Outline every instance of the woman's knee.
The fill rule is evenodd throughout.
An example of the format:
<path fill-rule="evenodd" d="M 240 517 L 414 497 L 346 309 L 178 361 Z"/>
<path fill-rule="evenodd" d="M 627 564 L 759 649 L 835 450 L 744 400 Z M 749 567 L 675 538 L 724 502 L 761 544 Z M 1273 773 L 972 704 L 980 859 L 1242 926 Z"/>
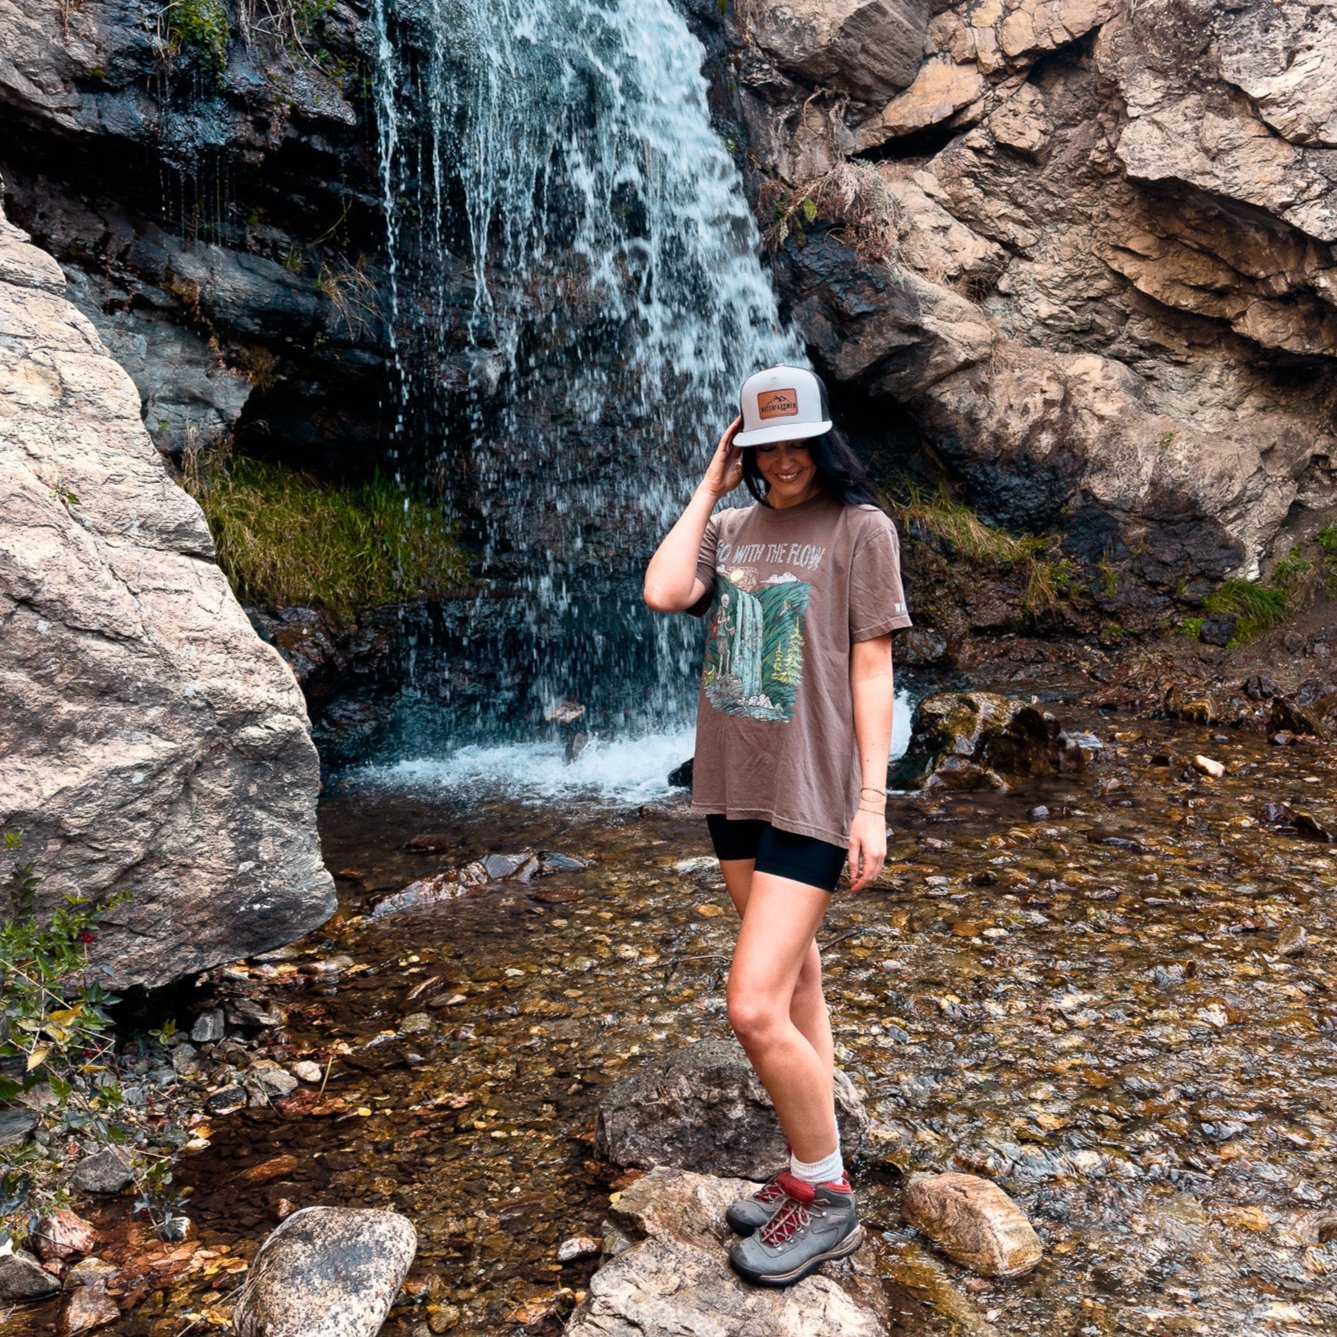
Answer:
<path fill-rule="evenodd" d="M 769 998 L 739 989 L 730 988 L 727 1000 L 727 1013 L 729 1022 L 736 1036 L 745 1049 L 765 1044 L 767 1038 L 788 1021 L 788 1010 L 781 1007 Z"/>

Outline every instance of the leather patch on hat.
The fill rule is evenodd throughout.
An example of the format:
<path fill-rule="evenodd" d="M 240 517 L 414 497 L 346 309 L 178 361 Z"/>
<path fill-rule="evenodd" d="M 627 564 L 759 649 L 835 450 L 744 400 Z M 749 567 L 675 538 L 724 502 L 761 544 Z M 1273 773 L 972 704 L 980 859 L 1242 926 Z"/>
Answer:
<path fill-rule="evenodd" d="M 759 419 L 763 421 L 779 417 L 796 416 L 799 411 L 798 399 L 796 388 L 772 390 L 760 393 L 757 399 Z"/>

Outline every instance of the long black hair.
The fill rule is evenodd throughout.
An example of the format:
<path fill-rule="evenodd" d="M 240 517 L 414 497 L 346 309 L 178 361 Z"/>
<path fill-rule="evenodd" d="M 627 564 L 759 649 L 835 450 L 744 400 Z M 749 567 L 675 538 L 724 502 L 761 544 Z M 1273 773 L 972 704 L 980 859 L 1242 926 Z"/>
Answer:
<path fill-rule="evenodd" d="M 826 494 L 848 506 L 869 504 L 881 508 L 881 500 L 862 462 L 839 430 L 834 427 L 825 434 L 791 443 L 809 450 L 816 470 L 818 482 Z M 766 498 L 767 485 L 758 468 L 754 448 L 742 448 L 743 478 L 749 492 L 762 505 L 770 506 Z"/>

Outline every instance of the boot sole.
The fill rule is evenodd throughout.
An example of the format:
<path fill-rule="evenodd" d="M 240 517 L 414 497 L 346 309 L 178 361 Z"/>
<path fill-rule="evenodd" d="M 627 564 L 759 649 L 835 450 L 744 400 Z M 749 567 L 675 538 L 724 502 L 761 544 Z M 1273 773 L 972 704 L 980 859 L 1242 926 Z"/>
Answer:
<path fill-rule="evenodd" d="M 762 1274 L 736 1263 L 731 1255 L 730 1262 L 736 1272 L 747 1281 L 755 1285 L 781 1287 L 792 1285 L 808 1276 L 825 1262 L 843 1259 L 850 1256 L 860 1248 L 864 1241 L 863 1225 L 856 1225 L 855 1230 L 834 1248 L 814 1257 L 787 1273 Z"/>

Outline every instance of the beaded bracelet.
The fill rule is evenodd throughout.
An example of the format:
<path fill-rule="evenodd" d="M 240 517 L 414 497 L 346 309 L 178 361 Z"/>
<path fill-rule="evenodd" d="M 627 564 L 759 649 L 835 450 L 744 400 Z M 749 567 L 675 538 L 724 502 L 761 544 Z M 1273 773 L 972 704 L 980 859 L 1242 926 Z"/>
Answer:
<path fill-rule="evenodd" d="M 885 797 L 887 792 L 885 789 L 881 789 L 870 785 L 865 785 L 861 787 L 861 793 L 870 791 Z"/>

